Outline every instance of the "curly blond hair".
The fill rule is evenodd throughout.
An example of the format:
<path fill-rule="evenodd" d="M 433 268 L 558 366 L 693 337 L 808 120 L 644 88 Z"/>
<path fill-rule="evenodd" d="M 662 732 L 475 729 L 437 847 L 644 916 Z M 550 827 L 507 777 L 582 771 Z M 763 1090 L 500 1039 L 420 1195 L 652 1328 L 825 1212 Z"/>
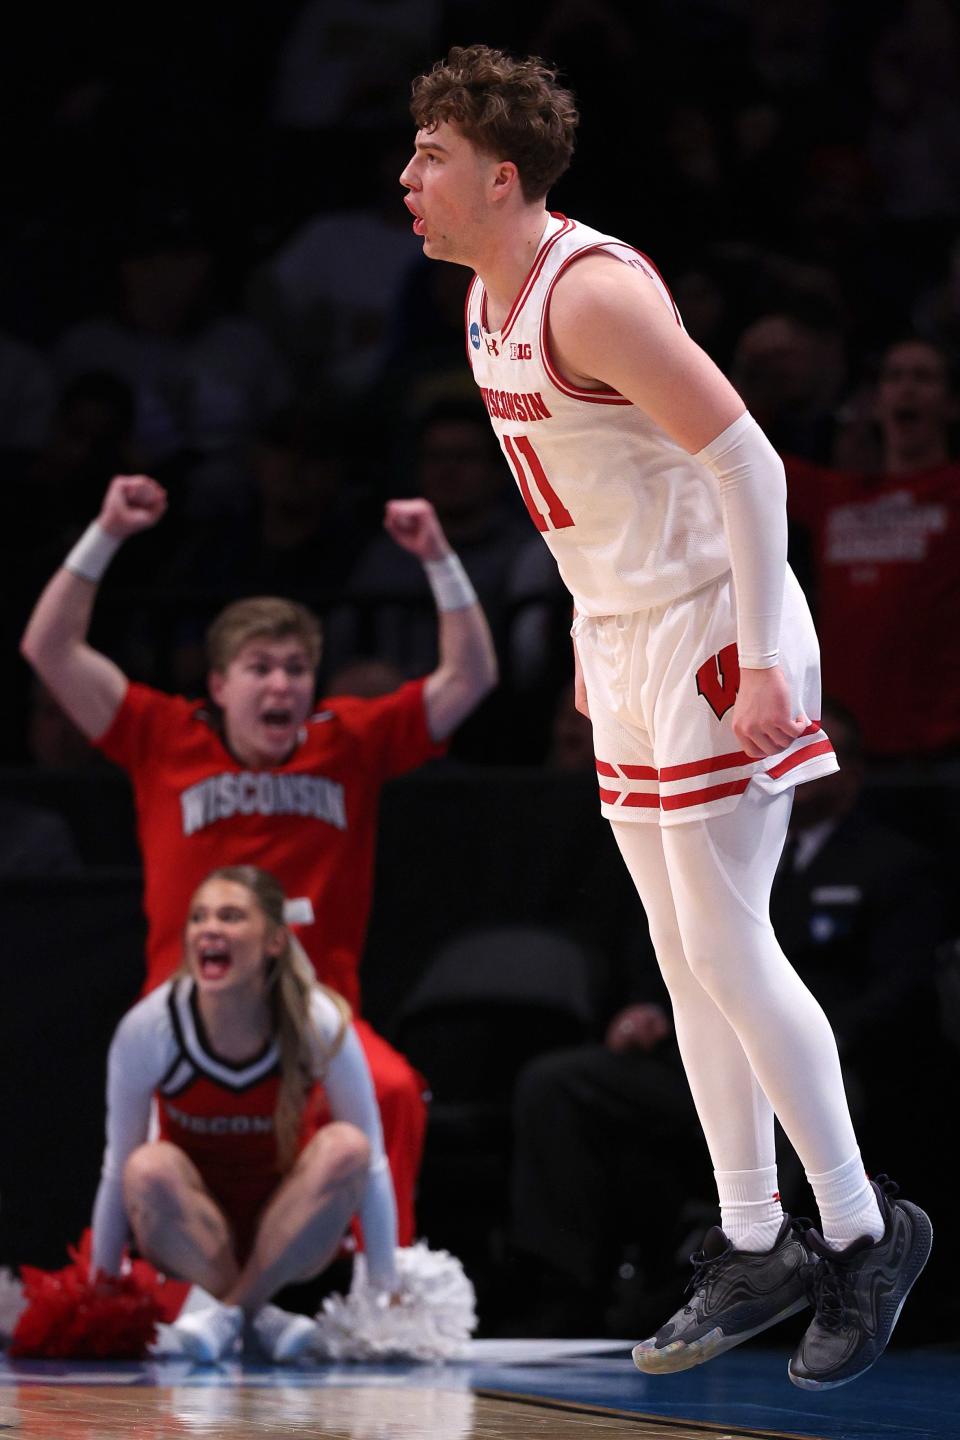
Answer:
<path fill-rule="evenodd" d="M 447 57 L 412 83 L 411 112 L 418 128 L 429 132 L 442 122 L 454 122 L 471 144 L 496 157 L 515 162 L 525 200 L 532 202 L 543 198 L 570 165 L 579 117 L 572 93 L 557 82 L 557 70 L 538 57 L 515 58 L 484 45 L 451 48 Z"/>

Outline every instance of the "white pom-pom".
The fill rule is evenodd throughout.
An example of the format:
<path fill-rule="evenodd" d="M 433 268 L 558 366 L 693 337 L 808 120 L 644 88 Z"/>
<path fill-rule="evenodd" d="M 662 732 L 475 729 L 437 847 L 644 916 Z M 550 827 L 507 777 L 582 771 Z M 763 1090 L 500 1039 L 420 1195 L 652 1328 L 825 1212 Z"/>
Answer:
<path fill-rule="evenodd" d="M 0 1267 L 0 1341 L 9 1341 L 15 1329 L 17 1322 L 27 1303 L 23 1295 L 22 1282 L 6 1267 Z"/>
<path fill-rule="evenodd" d="M 462 1358 L 477 1322 L 474 1289 L 459 1260 L 444 1251 L 432 1251 L 422 1241 L 411 1247 L 396 1250 L 397 1301 L 369 1286 L 365 1256 L 357 1254 L 349 1296 L 330 1295 L 317 1316 L 319 1350 L 327 1359 L 355 1361 L 404 1359 L 431 1362 Z"/>

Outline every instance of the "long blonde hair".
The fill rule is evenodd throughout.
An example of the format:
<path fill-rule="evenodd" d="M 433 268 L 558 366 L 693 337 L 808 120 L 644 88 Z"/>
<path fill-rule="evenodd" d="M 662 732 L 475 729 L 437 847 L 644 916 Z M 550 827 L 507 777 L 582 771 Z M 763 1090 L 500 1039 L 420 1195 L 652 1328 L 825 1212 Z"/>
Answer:
<path fill-rule="evenodd" d="M 252 865 L 219 866 L 205 877 L 196 893 L 211 881 L 221 880 L 240 885 L 250 893 L 271 927 L 284 931 L 285 939 L 281 952 L 268 963 L 267 984 L 272 1029 L 279 1051 L 281 1079 L 274 1121 L 280 1170 L 288 1171 L 296 1157 L 305 1103 L 314 1080 L 321 1076 L 339 1049 L 351 1019 L 350 1005 L 342 996 L 317 981 L 314 969 L 301 943 L 287 928 L 284 917 L 285 897 L 281 886 L 272 874 Z M 325 992 L 339 1011 L 340 1025 L 332 1045 L 326 1046 L 309 1019 L 312 992 L 319 988 Z"/>

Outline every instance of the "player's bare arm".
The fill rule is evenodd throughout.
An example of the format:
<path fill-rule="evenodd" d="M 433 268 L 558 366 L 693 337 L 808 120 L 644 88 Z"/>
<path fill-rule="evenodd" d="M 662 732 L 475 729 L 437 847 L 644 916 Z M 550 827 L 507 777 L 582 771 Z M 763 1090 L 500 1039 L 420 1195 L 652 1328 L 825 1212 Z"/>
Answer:
<path fill-rule="evenodd" d="M 87 737 L 95 740 L 109 728 L 125 694 L 128 679 L 114 662 L 86 644 L 98 582 L 70 569 L 71 557 L 80 552 L 89 558 L 80 564 L 91 575 L 105 567 L 109 556 L 119 543 L 157 523 L 167 508 L 166 494 L 162 487 L 146 476 L 119 476 L 110 483 L 97 521 L 45 587 L 32 613 L 21 642 L 21 652 L 68 715 Z"/>
<path fill-rule="evenodd" d="M 435 741 L 446 739 L 497 683 L 498 667 L 492 639 L 486 617 L 444 533 L 432 505 L 422 498 L 388 501 L 383 525 L 394 540 L 424 564 L 438 603 L 439 623 L 439 664 L 427 679 L 424 692 L 429 730 Z"/>
<path fill-rule="evenodd" d="M 688 452 L 698 454 L 746 412 L 743 401 L 705 352 L 683 331 L 648 275 L 608 256 L 592 255 L 578 261 L 557 283 L 550 309 L 549 331 L 552 354 L 561 371 L 576 383 L 589 387 L 609 386 L 632 401 Z M 774 754 L 792 743 L 810 722 L 804 715 L 794 715 L 786 679 L 778 664 L 755 668 L 741 656 L 741 682 L 733 717 L 733 731 L 751 759 Z M 767 537 L 745 520 L 741 509 L 727 508 L 725 516 L 732 549 L 757 550 Z"/>

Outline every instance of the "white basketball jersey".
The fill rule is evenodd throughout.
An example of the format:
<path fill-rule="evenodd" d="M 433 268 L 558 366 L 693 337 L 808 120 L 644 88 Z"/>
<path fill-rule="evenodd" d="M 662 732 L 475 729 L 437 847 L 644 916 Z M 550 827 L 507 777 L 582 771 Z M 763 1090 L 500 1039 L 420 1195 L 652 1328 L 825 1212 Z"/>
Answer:
<path fill-rule="evenodd" d="M 647 274 L 680 325 L 680 317 L 665 285 L 648 259 L 624 243 L 557 214 L 549 219 L 536 259 L 500 331 L 486 325 L 486 292 L 480 277 L 474 277 L 466 301 L 467 352 L 487 410 L 529 512 L 551 550 L 579 612 L 586 615 L 622 614 L 663 605 L 721 576 L 730 566 L 715 477 L 646 415 L 614 390 L 583 390 L 562 377 L 551 360 L 547 340 L 547 313 L 553 286 L 567 267 L 586 252 L 600 249 Z"/>

